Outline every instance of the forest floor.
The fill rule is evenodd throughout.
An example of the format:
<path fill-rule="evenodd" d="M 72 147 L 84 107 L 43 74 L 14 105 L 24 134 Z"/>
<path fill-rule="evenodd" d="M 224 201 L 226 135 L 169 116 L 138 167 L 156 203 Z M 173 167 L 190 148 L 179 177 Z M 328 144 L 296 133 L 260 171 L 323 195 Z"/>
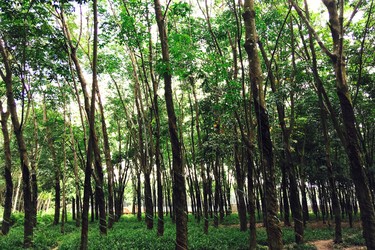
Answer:
<path fill-rule="evenodd" d="M 316 247 L 317 250 L 330 250 L 334 249 L 351 250 L 363 250 L 368 249 L 364 246 L 352 246 L 334 245 L 334 244 L 333 240 L 320 240 L 311 242 L 308 243 Z"/>
<path fill-rule="evenodd" d="M 147 230 L 144 220 L 138 221 L 135 215 L 124 215 L 105 236 L 99 234 L 98 226 L 98 221 L 90 222 L 89 229 L 89 249 L 107 250 L 126 249 L 148 249 L 153 250 L 164 249 L 162 250 L 174 249 L 175 241 L 175 224 L 172 223 L 170 217 L 165 215 L 165 227 L 164 236 L 157 237 L 157 221 L 156 217 L 153 230 Z M 285 249 L 314 250 L 314 249 L 323 250 L 361 250 L 365 249 L 360 224 L 357 217 L 353 229 L 345 222 L 343 222 L 343 237 L 344 243 L 339 245 L 334 245 L 332 241 L 334 234 L 334 225 L 324 224 L 320 221 L 313 220 L 307 224 L 304 237 L 306 244 L 298 246 L 294 243 L 294 234 L 293 227 L 282 227 Z M 189 215 L 188 232 L 189 249 L 194 250 L 208 249 L 211 250 L 226 250 L 247 249 L 249 240 L 249 232 L 241 232 L 239 229 L 239 221 L 237 213 L 225 217 L 218 228 L 214 228 L 212 219 L 210 219 L 209 235 L 203 234 L 203 223 L 196 221 L 192 215 Z M 75 222 L 69 214 L 68 221 L 65 225 L 65 232 L 61 234 L 61 225 L 52 225 L 53 219 L 53 215 L 49 214 L 38 215 L 38 224 L 34 231 L 34 249 L 78 249 L 80 241 L 80 228 L 75 226 Z M 22 249 L 23 233 L 23 214 L 13 214 L 12 218 L 14 222 L 10 232 L 7 236 L 0 236 L 0 250 L 8 250 Z M 256 229 L 258 249 L 267 249 L 268 242 L 266 230 L 258 220 Z"/>
<path fill-rule="evenodd" d="M 334 250 L 338 249 L 343 250 L 363 250 L 367 249 L 365 246 L 351 245 L 345 242 L 341 244 L 334 244 L 334 241 L 331 239 L 328 239 L 324 240 L 319 240 L 308 242 L 308 244 L 315 246 L 317 250 Z M 317 229 L 327 228 L 334 229 L 334 224 L 324 223 L 322 221 L 319 221 L 315 222 L 311 222 L 309 223 L 309 227 Z M 353 229 L 356 230 L 361 231 L 361 225 L 360 221 L 355 221 L 353 225 Z M 345 221 L 343 222 L 342 223 L 342 228 L 349 228 L 349 223 Z M 346 240 L 354 236 L 352 235 L 346 235 Z"/>

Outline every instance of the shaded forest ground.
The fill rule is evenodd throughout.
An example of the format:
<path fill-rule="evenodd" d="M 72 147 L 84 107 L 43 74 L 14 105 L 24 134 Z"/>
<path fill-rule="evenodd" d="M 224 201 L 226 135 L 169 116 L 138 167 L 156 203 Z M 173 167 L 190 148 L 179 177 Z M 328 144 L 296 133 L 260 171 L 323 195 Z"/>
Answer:
<path fill-rule="evenodd" d="M 174 249 L 175 227 L 168 216 L 165 221 L 165 233 L 163 237 L 156 237 L 156 227 L 152 230 L 147 230 L 144 222 L 138 222 L 136 217 L 132 215 L 124 215 L 119 222 L 114 225 L 114 228 L 109 231 L 107 236 L 100 236 L 97 222 L 90 222 L 89 239 L 89 249 L 112 249 Z M 203 220 L 200 225 L 192 216 L 189 216 L 189 249 L 248 249 L 249 232 L 239 232 L 239 222 L 237 214 L 233 214 L 225 217 L 223 222 L 217 229 L 210 225 L 208 236 L 203 234 Z M 349 228 L 348 223 L 343 223 L 344 244 L 334 246 L 331 240 L 334 234 L 334 225 L 329 226 L 319 221 L 312 220 L 307 226 L 305 232 L 305 240 L 307 243 L 297 247 L 294 243 L 294 235 L 292 227 L 283 227 L 283 238 L 286 249 L 339 249 L 356 250 L 363 249 L 364 242 L 359 221 L 355 223 L 353 228 Z M 53 226 L 53 215 L 43 215 L 38 217 L 38 225 L 35 231 L 34 242 L 35 249 L 78 249 L 80 240 L 80 228 L 75 227 L 75 223 L 69 216 L 68 221 L 65 225 L 65 233 L 61 234 L 61 225 Z M 23 241 L 23 214 L 13 214 L 14 224 L 8 236 L 0 236 L 0 249 L 22 249 Z M 267 242 L 266 231 L 261 222 L 257 225 L 257 237 L 258 249 L 267 249 Z"/>

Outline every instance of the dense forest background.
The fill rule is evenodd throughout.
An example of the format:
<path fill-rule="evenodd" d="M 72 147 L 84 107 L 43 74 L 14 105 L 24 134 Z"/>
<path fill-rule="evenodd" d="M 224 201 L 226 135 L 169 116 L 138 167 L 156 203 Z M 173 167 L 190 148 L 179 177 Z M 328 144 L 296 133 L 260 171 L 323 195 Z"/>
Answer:
<path fill-rule="evenodd" d="M 23 236 L 22 247 L 49 248 L 40 244 L 40 232 L 47 223 L 62 235 L 81 231 L 72 243 L 72 248 L 88 249 L 93 228 L 102 236 L 131 231 L 122 217 L 123 213 L 131 213 L 137 221 L 155 235 L 155 248 L 196 249 L 209 248 L 209 242 L 194 247 L 192 237 L 210 237 L 234 215 L 237 219 L 235 230 L 247 236 L 245 248 L 256 249 L 259 244 L 268 245 L 269 249 L 283 249 L 289 230 L 292 239 L 298 246 L 307 241 L 310 222 L 320 220 L 334 229 L 330 236 L 336 244 L 345 241 L 344 221 L 352 228 L 357 218 L 361 221 L 361 241 L 369 249 L 375 249 L 375 165 L 374 161 L 375 145 L 375 29 L 373 0 L 272 1 L 234 0 L 147 1 L 143 0 L 95 0 L 91 1 L 5 0 L 0 2 L 0 107 L 2 128 L 0 166 L 2 174 L 0 180 L 1 246 L 11 248 L 12 230 Z M 160 243 L 164 237 L 175 239 L 164 245 Z M 215 241 L 214 249 L 220 249 L 220 241 Z M 51 247 L 62 244 L 56 241 Z"/>

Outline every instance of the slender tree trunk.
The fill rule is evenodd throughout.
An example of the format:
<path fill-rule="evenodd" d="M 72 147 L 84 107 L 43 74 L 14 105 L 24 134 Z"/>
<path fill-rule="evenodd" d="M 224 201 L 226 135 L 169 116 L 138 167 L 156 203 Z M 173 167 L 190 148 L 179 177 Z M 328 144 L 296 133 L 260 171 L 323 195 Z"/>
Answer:
<path fill-rule="evenodd" d="M 246 231 L 247 229 L 247 211 L 245 202 L 244 197 L 245 191 L 244 193 L 244 188 L 243 171 L 238 157 L 238 143 L 236 142 L 234 146 L 234 155 L 235 165 L 237 184 L 237 190 L 236 190 L 238 201 L 238 213 L 240 221 L 240 231 Z"/>
<path fill-rule="evenodd" d="M 62 207 L 61 226 L 61 233 L 65 234 L 65 223 L 67 218 L 66 217 L 67 213 L 66 208 L 67 204 L 66 191 L 66 162 L 67 160 L 65 143 L 66 144 L 65 134 L 66 130 L 65 113 L 66 113 L 65 104 L 65 99 L 64 101 L 64 113 L 63 117 L 64 121 L 63 142 L 62 151 L 63 149 L 63 160 L 62 179 Z M 63 93 L 64 97 L 65 98 L 65 95 Z"/>
<path fill-rule="evenodd" d="M 248 195 L 249 211 L 250 209 L 249 216 L 250 214 L 249 223 L 250 234 L 249 245 L 249 249 L 253 250 L 256 249 L 257 244 L 256 241 L 256 226 L 255 209 L 256 211 L 255 199 L 254 176 L 254 170 L 255 168 L 253 160 L 252 150 L 251 148 L 247 148 L 246 157 L 248 176 Z M 259 212 L 259 207 L 258 209 L 258 214 Z"/>
<path fill-rule="evenodd" d="M 18 181 L 17 186 L 15 192 L 13 205 L 12 212 L 13 212 L 17 211 L 17 207 L 20 195 L 21 186 L 22 176 L 22 172 L 21 172 L 18 178 Z"/>
<path fill-rule="evenodd" d="M 84 250 L 88 249 L 88 218 L 90 194 L 92 194 L 91 182 L 92 166 L 91 168 L 92 162 L 92 150 L 93 152 L 92 146 L 91 137 L 90 135 L 89 139 L 86 158 L 85 176 L 84 185 L 84 195 L 83 199 L 82 218 L 81 238 L 80 249 Z M 93 195 L 91 195 L 91 216 L 93 216 Z"/>
<path fill-rule="evenodd" d="M 160 0 L 154 0 L 156 17 L 159 30 L 159 35 L 162 46 L 162 53 L 163 61 L 166 66 L 166 69 L 163 75 L 165 87 L 165 98 L 168 116 L 168 121 L 170 140 L 172 146 L 173 164 L 173 169 L 174 181 L 173 185 L 174 197 L 174 202 L 176 217 L 176 249 L 188 249 L 188 244 L 187 229 L 186 192 L 184 172 L 184 168 L 182 158 L 181 145 L 178 137 L 176 117 L 174 108 L 172 92 L 172 78 L 169 60 L 169 48 L 164 16 L 161 9 Z"/>
<path fill-rule="evenodd" d="M 39 147 L 38 132 L 38 126 L 36 117 L 35 112 L 34 102 L 32 102 L 32 110 L 34 131 L 33 134 L 34 142 L 34 146 L 32 150 L 31 151 L 31 158 L 30 162 L 31 168 L 31 180 L 32 196 L 33 210 L 32 214 L 33 220 L 33 226 L 35 227 L 37 224 L 37 217 L 38 195 L 37 174 L 37 163 Z"/>
<path fill-rule="evenodd" d="M 356 128 L 356 120 L 350 92 L 348 87 L 343 42 L 344 42 L 344 26 L 343 22 L 344 16 L 344 1 L 328 0 L 322 0 L 327 8 L 329 15 L 329 24 L 332 38 L 333 54 L 319 39 L 318 44 L 331 60 L 333 65 L 336 79 L 336 90 L 340 104 L 345 136 L 344 146 L 349 160 L 351 174 L 361 210 L 361 217 L 363 229 L 363 235 L 368 249 L 375 249 L 375 216 L 374 207 L 368 181 L 363 165 L 362 153 Z M 319 38 L 311 26 L 300 8 L 292 1 L 292 3 L 300 17 L 304 20 L 310 31 L 314 33 L 315 38 Z"/>
<path fill-rule="evenodd" d="M 368 249 L 375 249 L 375 215 L 371 192 L 369 188 L 368 181 L 363 165 L 362 154 L 355 125 L 356 123 L 355 115 L 348 87 L 347 80 L 345 61 L 343 50 L 343 28 L 343 3 L 340 4 L 340 16 L 337 7 L 337 1 L 333 0 L 322 0 L 329 12 L 329 21 L 333 40 L 334 54 L 331 59 L 334 66 L 336 81 L 337 94 L 339 99 L 344 127 L 346 134 L 347 143 L 345 146 L 349 160 L 352 179 L 355 185 L 356 192 L 360 207 L 361 213 L 361 217 L 363 228 L 363 235 Z"/>
<path fill-rule="evenodd" d="M 80 191 L 80 186 L 78 163 L 78 159 L 76 150 L 75 145 L 75 141 L 72 126 L 71 121 L 69 126 L 71 139 L 71 146 L 73 153 L 74 174 L 75 189 L 76 205 L 76 227 L 79 227 L 81 222 L 81 217 L 80 202 L 81 198 Z"/>
<path fill-rule="evenodd" d="M 286 172 L 283 177 L 288 177 L 289 181 L 289 190 L 290 206 L 294 222 L 295 240 L 297 244 L 303 243 L 303 238 L 304 232 L 301 203 L 299 197 L 299 193 L 296 172 L 291 152 L 290 140 L 290 136 L 292 132 L 293 128 L 294 120 L 294 100 L 293 93 L 291 93 L 291 111 L 290 124 L 288 128 L 286 125 L 285 108 L 282 100 L 276 100 L 277 111 L 278 115 L 279 123 L 282 132 L 283 146 L 283 157 L 282 170 Z M 271 84 L 272 93 L 277 94 L 278 90 L 276 86 L 275 78 L 272 71 L 271 64 L 268 59 L 265 51 L 262 44 L 259 41 L 259 46 L 266 64 L 268 70 L 268 74 Z M 294 40 L 293 30 L 291 31 L 292 49 L 292 58 L 293 72 L 291 78 L 293 82 L 296 69 L 295 61 Z M 293 27 L 292 22 L 290 27 Z"/>
<path fill-rule="evenodd" d="M 0 69 L 0 75 L 5 83 L 6 87 L 6 92 L 8 108 L 10 113 L 14 132 L 16 137 L 20 159 L 22 174 L 23 185 L 24 207 L 25 212 L 24 229 L 24 247 L 27 248 L 32 247 L 33 243 L 33 233 L 32 204 L 30 176 L 30 168 L 29 159 L 24 138 L 22 129 L 22 125 L 19 121 L 17 113 L 16 103 L 14 98 L 11 63 L 9 58 L 10 56 L 4 45 L 4 41 L 0 37 L 0 55 L 1 53 L 3 64 L 4 62 L 5 73 Z"/>
<path fill-rule="evenodd" d="M 202 159 L 200 162 L 200 166 L 201 174 L 203 185 L 203 204 L 204 224 L 204 234 L 208 234 L 209 221 L 208 218 L 208 183 L 205 171 L 205 164 Z M 195 119 L 195 123 L 198 139 L 198 146 L 200 149 L 203 148 L 202 143 L 200 127 L 199 120 L 199 108 L 196 94 L 194 82 L 192 80 L 191 82 L 193 95 L 194 99 Z"/>
<path fill-rule="evenodd" d="M 45 124 L 47 125 L 46 130 L 48 146 L 51 154 L 52 162 L 55 173 L 54 179 L 55 201 L 55 205 L 54 216 L 53 225 L 57 225 L 59 223 L 60 215 L 60 200 L 61 196 L 60 175 L 61 175 L 60 166 L 56 156 L 56 153 L 55 148 L 53 142 L 51 131 L 48 125 L 49 119 L 48 121 L 47 110 L 45 101 L 45 97 L 44 96 L 43 105 L 43 119 Z"/>
<path fill-rule="evenodd" d="M 114 221 L 115 223 L 114 206 L 114 174 L 113 167 L 111 159 L 111 154 L 108 135 L 106 122 L 105 119 L 104 110 L 98 85 L 96 85 L 96 93 L 98 97 L 98 104 L 100 112 L 101 121 L 103 138 L 103 142 L 105 159 L 107 171 L 108 187 L 108 228 L 112 228 Z"/>
<path fill-rule="evenodd" d="M 290 211 L 288 194 L 287 190 L 288 186 L 288 182 L 287 173 L 285 169 L 285 162 L 283 162 L 281 163 L 282 179 L 282 189 L 283 207 L 284 216 L 283 217 L 284 222 L 284 226 L 291 226 L 289 218 L 290 218 Z M 283 159 L 281 160 L 283 161 Z"/>
<path fill-rule="evenodd" d="M 266 109 L 264 97 L 262 89 L 263 88 L 262 79 L 262 72 L 257 47 L 257 36 L 255 22 L 255 17 L 254 0 L 246 0 L 244 4 L 244 11 L 243 16 L 245 24 L 246 38 L 244 46 L 249 58 L 250 74 L 250 78 L 255 111 L 258 123 L 258 127 L 259 145 L 261 157 L 261 163 L 263 168 L 265 187 L 266 215 L 267 227 L 268 245 L 271 250 L 283 248 L 282 235 L 277 216 L 277 197 L 275 181 L 275 175 L 274 162 L 272 148 L 272 143 L 270 135 L 270 128 L 268 114 Z"/>
<path fill-rule="evenodd" d="M 141 194 L 141 185 L 140 172 L 138 172 L 137 175 L 137 217 L 138 221 L 141 221 L 142 219 L 142 211 Z"/>
<path fill-rule="evenodd" d="M 150 73 L 153 86 L 153 109 L 155 117 L 156 124 L 155 139 L 156 137 L 155 148 L 155 159 L 156 169 L 157 191 L 157 202 L 158 214 L 157 212 L 158 217 L 157 236 L 163 236 L 164 232 L 164 226 L 163 203 L 163 193 L 162 176 L 161 161 L 160 157 L 161 151 L 161 143 L 160 126 L 159 103 L 159 99 L 157 91 L 158 91 L 158 83 L 155 78 L 153 68 L 153 57 L 152 40 L 150 35 L 149 44 L 149 59 Z M 149 23 L 149 32 L 151 35 L 151 27 Z"/>
<path fill-rule="evenodd" d="M 10 144 L 10 138 L 9 134 L 7 121 L 9 116 L 9 111 L 5 112 L 3 110 L 3 105 L 1 101 L 0 102 L 1 124 L 2 131 L 4 144 L 4 156 L 5 162 L 4 175 L 6 186 L 5 199 L 3 215 L 3 219 L 1 228 L 1 232 L 3 235 L 7 235 L 9 231 L 11 224 L 11 220 L 10 220 L 12 209 L 13 182 L 12 179 L 12 162 Z"/>
<path fill-rule="evenodd" d="M 146 220 L 148 230 L 153 228 L 153 210 L 152 193 L 151 188 L 150 173 L 145 172 L 144 175 L 145 180 L 144 183 L 144 190 L 145 188 L 144 195 L 145 199 L 146 215 Z"/>

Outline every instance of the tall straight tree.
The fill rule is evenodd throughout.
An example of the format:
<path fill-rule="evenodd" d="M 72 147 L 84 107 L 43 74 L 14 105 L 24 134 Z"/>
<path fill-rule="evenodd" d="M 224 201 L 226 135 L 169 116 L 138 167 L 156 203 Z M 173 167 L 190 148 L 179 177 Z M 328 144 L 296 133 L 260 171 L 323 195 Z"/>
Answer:
<path fill-rule="evenodd" d="M 149 48 L 150 52 L 149 53 L 150 60 L 149 64 L 150 68 L 150 73 L 153 86 L 153 109 L 155 117 L 156 124 L 155 135 L 156 140 L 155 145 L 155 161 L 156 165 L 157 185 L 157 195 L 158 219 L 158 223 L 157 232 L 158 236 L 162 236 L 164 233 L 164 229 L 163 206 L 163 197 L 162 176 L 161 161 L 160 156 L 161 152 L 160 123 L 160 118 L 158 102 L 158 96 L 157 92 L 158 88 L 158 82 L 155 78 L 153 70 L 152 57 L 152 41 L 150 35 L 149 44 Z M 151 27 L 149 27 L 149 32 L 151 32 Z"/>
<path fill-rule="evenodd" d="M 332 63 L 335 74 L 336 82 L 336 90 L 340 105 L 343 124 L 343 128 L 345 133 L 345 150 L 349 160 L 351 176 L 354 184 L 361 212 L 361 217 L 363 228 L 363 235 L 368 249 L 375 249 L 375 214 L 372 197 L 363 163 L 362 150 L 360 146 L 356 125 L 356 121 L 355 114 L 348 85 L 344 48 L 344 37 L 345 27 L 349 25 L 351 20 L 344 26 L 344 1 L 328 0 L 322 0 L 328 11 L 329 15 L 329 25 L 331 33 L 333 51 L 330 51 L 319 37 L 300 7 L 294 1 L 290 1 L 299 15 L 315 38 L 323 52 L 329 57 Z"/>
<path fill-rule="evenodd" d="M 98 202 L 100 218 L 99 226 L 101 234 L 107 234 L 106 212 L 105 207 L 105 201 L 103 185 L 104 185 L 104 177 L 101 158 L 101 152 L 100 152 L 97 134 L 95 126 L 95 101 L 97 81 L 97 63 L 98 35 L 97 3 L 94 1 L 93 8 L 94 6 L 94 35 L 93 48 L 92 71 L 92 75 L 93 81 L 92 86 L 91 103 L 87 88 L 87 82 L 77 55 L 77 50 L 80 40 L 74 45 L 72 39 L 63 8 L 63 4 L 61 4 L 60 12 L 56 15 L 60 22 L 61 27 L 66 38 L 66 42 L 69 49 L 69 55 L 75 66 L 77 76 L 81 85 L 84 101 L 84 106 L 89 123 L 90 131 L 89 141 L 91 140 L 92 145 L 89 143 L 86 154 L 87 154 L 87 160 L 94 160 L 95 172 L 95 180 L 96 186 L 95 191 L 98 198 Z M 81 246 L 82 248 L 87 247 L 87 244 L 82 244 L 86 239 L 88 222 L 86 220 L 85 210 L 82 214 L 82 225 Z M 85 180 L 85 192 L 89 190 L 90 185 L 91 174 L 91 170 L 88 173 L 88 167 L 91 169 L 91 163 L 86 161 Z M 90 147 L 93 151 L 94 159 L 89 159 Z M 88 204 L 82 204 L 84 210 L 86 205 L 88 209 Z M 84 198 L 84 203 L 86 202 L 85 197 Z M 88 181 L 86 186 L 86 180 Z"/>
<path fill-rule="evenodd" d="M 10 142 L 10 138 L 8 129 L 8 125 L 9 111 L 4 111 L 2 102 L 0 100 L 1 126 L 3 136 L 4 146 L 5 165 L 4 172 L 4 176 L 6 184 L 5 202 L 4 205 L 3 220 L 1 228 L 1 233 L 4 235 L 8 234 L 10 228 L 11 222 L 12 203 L 13 189 L 13 184 L 11 171 L 12 165 L 11 153 Z"/>
<path fill-rule="evenodd" d="M 24 202 L 25 219 L 24 222 L 24 247 L 27 248 L 32 247 L 33 243 L 33 237 L 32 200 L 31 195 L 30 168 L 29 159 L 24 138 L 23 134 L 22 125 L 19 120 L 17 113 L 17 109 L 13 90 L 13 86 L 12 67 L 10 59 L 10 54 L 6 48 L 5 42 L 0 36 L 0 52 L 2 61 L 4 65 L 5 73 L 0 69 L 0 75 L 5 83 L 6 87 L 6 92 L 8 108 L 10 113 L 13 126 L 14 133 L 15 133 L 17 142 L 21 165 Z"/>
<path fill-rule="evenodd" d="M 275 182 L 275 173 L 272 147 L 272 143 L 270 135 L 270 130 L 269 119 L 264 98 L 262 73 L 257 46 L 257 35 L 255 21 L 255 17 L 254 0 L 246 0 L 244 3 L 244 11 L 243 15 L 245 26 L 245 42 L 244 46 L 247 53 L 249 62 L 251 87 L 253 96 L 254 105 L 258 126 L 258 137 L 262 168 L 263 168 L 265 186 L 266 222 L 268 241 L 268 245 L 271 250 L 283 248 L 282 235 L 277 216 L 277 196 Z"/>
<path fill-rule="evenodd" d="M 173 168 L 173 173 L 174 179 L 173 188 L 174 206 L 176 218 L 176 242 L 175 249 L 183 250 L 188 248 L 187 227 L 187 210 L 186 192 L 184 170 L 182 158 L 181 145 L 178 136 L 176 117 L 174 108 L 172 90 L 172 79 L 170 61 L 168 41 L 165 20 L 166 15 L 162 13 L 161 5 L 159 0 L 154 0 L 157 25 L 159 30 L 159 35 L 161 43 L 162 53 L 162 59 L 164 67 L 163 78 L 164 76 L 164 84 L 165 98 L 168 117 L 168 123 L 171 146 L 172 146 Z"/>
<path fill-rule="evenodd" d="M 279 96 L 276 100 L 276 104 L 280 128 L 281 128 L 284 153 L 283 165 L 282 170 L 287 172 L 282 174 L 289 177 L 289 186 L 290 206 L 294 222 L 295 240 L 297 244 L 303 243 L 304 228 L 303 226 L 302 209 L 298 187 L 296 171 L 292 156 L 292 152 L 290 142 L 291 135 L 293 130 L 294 122 L 294 93 L 290 92 L 291 103 L 290 107 L 291 111 L 289 127 L 287 127 L 285 109 L 285 105 Z M 272 92 L 277 95 L 279 91 L 274 74 L 273 75 L 271 62 L 268 59 L 261 42 L 259 42 L 259 47 L 268 70 L 268 74 L 271 85 Z M 293 25 L 292 20 L 290 25 L 291 29 L 290 35 L 291 41 L 292 64 L 293 68 L 292 75 L 292 82 L 296 72 L 295 55 L 295 51 Z M 291 7 L 284 21 L 284 25 L 288 19 Z M 288 210 L 284 210 L 285 214 L 287 214 Z M 288 202 L 286 198 L 284 202 Z M 280 32 L 282 32 L 283 27 L 282 27 Z"/>
<path fill-rule="evenodd" d="M 316 87 L 318 93 L 318 97 L 320 109 L 320 113 L 322 129 L 323 136 L 325 143 L 325 160 L 328 173 L 329 182 L 331 190 L 331 196 L 333 211 L 335 219 L 335 234 L 334 243 L 342 243 L 341 215 L 341 211 L 336 184 L 336 182 L 333 170 L 333 165 L 331 160 L 330 147 L 330 140 L 328 131 L 327 114 L 326 106 L 330 105 L 324 103 L 324 98 L 323 98 L 325 91 L 322 81 L 319 74 L 318 69 L 317 57 L 314 45 L 314 41 L 313 36 L 309 29 L 309 44 L 311 55 L 312 70 Z M 309 10 L 308 7 L 307 0 L 304 0 L 305 10 L 307 20 L 310 20 Z M 342 135 L 338 137 L 343 138 Z M 336 126 L 338 129 L 340 127 Z M 342 141 L 345 139 L 341 139 Z"/>
<path fill-rule="evenodd" d="M 47 123 L 48 123 L 48 120 L 46 102 L 45 98 L 44 96 L 43 103 L 43 117 L 44 123 L 46 123 L 47 124 L 46 129 L 46 136 L 48 144 L 49 149 L 51 154 L 53 169 L 54 167 L 55 180 L 54 178 L 55 199 L 55 204 L 54 217 L 53 224 L 56 225 L 59 223 L 60 219 L 60 213 L 61 190 L 60 179 L 61 171 L 59 163 L 56 156 L 56 151 L 53 142 L 53 140 L 50 128 Z"/>

